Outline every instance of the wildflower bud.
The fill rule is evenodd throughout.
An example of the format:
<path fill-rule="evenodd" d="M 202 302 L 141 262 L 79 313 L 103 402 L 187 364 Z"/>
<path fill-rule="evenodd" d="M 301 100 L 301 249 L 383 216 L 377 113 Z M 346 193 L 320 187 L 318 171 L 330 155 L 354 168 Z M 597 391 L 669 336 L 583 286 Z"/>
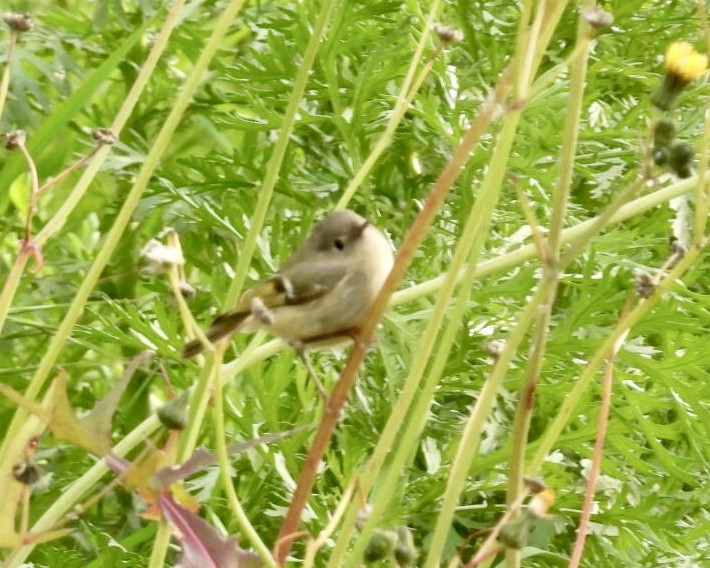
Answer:
<path fill-rule="evenodd" d="M 414 566 L 418 555 L 418 551 L 415 546 L 411 532 L 406 526 L 399 526 L 394 529 L 397 535 L 397 542 L 394 549 L 394 558 L 400 568 L 408 568 Z"/>
<path fill-rule="evenodd" d="M 29 15 L 15 12 L 8 12 L 4 14 L 3 19 L 6 25 L 14 32 L 25 32 L 30 30 L 33 26 L 33 21 Z"/>
<path fill-rule="evenodd" d="M 376 529 L 373 533 L 364 553 L 364 559 L 366 563 L 370 563 L 386 559 L 392 556 L 397 540 L 397 535 L 394 531 L 388 530 Z"/>
<path fill-rule="evenodd" d="M 462 32 L 456 28 L 444 24 L 438 23 L 433 24 L 433 29 L 443 44 L 447 44 L 461 41 L 464 37 Z"/>
<path fill-rule="evenodd" d="M 669 158 L 670 150 L 676 135 L 676 129 L 674 123 L 669 120 L 658 120 L 653 128 L 653 144 L 652 157 L 655 164 L 660 166 L 667 165 Z"/>
<path fill-rule="evenodd" d="M 33 485 L 40 479 L 42 471 L 36 463 L 30 460 L 25 460 L 14 465 L 12 471 L 13 478 L 18 482 L 24 485 Z"/>
<path fill-rule="evenodd" d="M 502 525 L 499 532 L 498 541 L 506 547 L 518 550 L 523 548 L 527 542 L 529 532 L 533 525 L 534 517 L 525 509 L 520 516 Z"/>
<path fill-rule="evenodd" d="M 10 132 L 4 134 L 4 145 L 6 149 L 11 150 L 17 149 L 19 147 L 24 145 L 26 140 L 26 135 L 25 131 L 21 130 L 18 130 Z"/>
<path fill-rule="evenodd" d="M 196 294 L 196 291 L 194 287 L 188 283 L 183 281 L 184 282 L 179 282 L 178 287 L 180 293 L 185 300 L 190 300 L 194 298 Z"/>
<path fill-rule="evenodd" d="M 116 136 L 111 129 L 107 128 L 97 128 L 92 131 L 92 136 L 95 140 L 101 144 L 106 145 L 111 145 L 115 144 L 117 140 Z"/>
<path fill-rule="evenodd" d="M 174 430 L 180 430 L 184 429 L 188 422 L 187 410 L 189 401 L 188 391 L 184 391 L 176 398 L 169 401 L 157 409 L 156 413 L 161 423 L 169 429 Z"/>
<path fill-rule="evenodd" d="M 652 152 L 652 158 L 654 163 L 659 166 L 663 166 L 667 164 L 670 153 L 670 149 L 661 147 L 659 148 L 654 148 Z"/>
<path fill-rule="evenodd" d="M 676 136 L 676 128 L 673 122 L 669 120 L 658 120 L 653 127 L 653 141 L 654 147 L 670 148 Z"/>
<path fill-rule="evenodd" d="M 358 511 L 356 521 L 356 525 L 358 529 L 362 529 L 365 524 L 369 518 L 372 512 L 372 505 L 369 503 L 367 503 Z"/>
<path fill-rule="evenodd" d="M 634 285 L 636 293 L 640 296 L 645 299 L 651 296 L 655 289 L 655 285 L 651 276 L 645 271 L 638 268 L 634 273 Z"/>
<path fill-rule="evenodd" d="M 167 267 L 172 266 L 182 266 L 185 262 L 181 250 L 177 247 L 168 246 L 161 243 L 155 239 L 151 239 L 143 248 L 139 255 L 146 260 L 149 269 L 153 272 L 158 273 Z"/>
<path fill-rule="evenodd" d="M 582 14 L 582 16 L 587 23 L 593 28 L 597 30 L 611 26 L 613 23 L 614 19 L 612 14 L 597 7 L 589 10 L 585 10 Z"/>
<path fill-rule="evenodd" d="M 665 111 L 672 109 L 679 94 L 690 82 L 701 77 L 707 69 L 708 59 L 706 55 L 700 54 L 687 42 L 675 42 L 668 47 L 665 56 L 665 73 L 663 83 L 654 93 L 651 98 L 651 102 L 659 109 Z"/>
<path fill-rule="evenodd" d="M 497 339 L 488 341 L 485 345 L 485 349 L 488 354 L 496 359 L 500 357 L 506 345 L 505 340 Z"/>
<path fill-rule="evenodd" d="M 668 164 L 671 170 L 680 178 L 687 178 L 692 175 L 691 168 L 691 164 L 694 156 L 693 151 L 690 145 L 684 142 L 679 142 L 672 146 L 668 158 Z"/>

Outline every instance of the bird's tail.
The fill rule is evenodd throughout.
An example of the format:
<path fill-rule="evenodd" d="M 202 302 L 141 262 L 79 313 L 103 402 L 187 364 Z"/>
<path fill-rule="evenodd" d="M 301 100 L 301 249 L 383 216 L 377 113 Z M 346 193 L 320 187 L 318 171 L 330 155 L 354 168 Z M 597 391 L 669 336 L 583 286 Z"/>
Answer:
<path fill-rule="evenodd" d="M 205 332 L 205 336 L 213 343 L 229 335 L 238 329 L 250 313 L 242 310 L 237 311 L 235 310 L 218 316 L 212 323 L 209 329 Z M 203 351 L 204 346 L 198 339 L 194 339 L 184 345 L 181 354 L 183 358 L 190 358 L 198 354 Z"/>

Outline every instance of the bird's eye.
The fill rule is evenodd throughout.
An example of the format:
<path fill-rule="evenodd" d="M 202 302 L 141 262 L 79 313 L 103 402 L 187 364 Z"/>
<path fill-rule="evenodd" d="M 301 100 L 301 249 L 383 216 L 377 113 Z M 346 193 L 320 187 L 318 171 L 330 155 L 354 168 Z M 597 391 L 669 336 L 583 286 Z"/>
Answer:
<path fill-rule="evenodd" d="M 336 238 L 333 242 L 333 246 L 338 250 L 343 250 L 345 247 L 345 243 L 343 239 L 341 238 Z"/>

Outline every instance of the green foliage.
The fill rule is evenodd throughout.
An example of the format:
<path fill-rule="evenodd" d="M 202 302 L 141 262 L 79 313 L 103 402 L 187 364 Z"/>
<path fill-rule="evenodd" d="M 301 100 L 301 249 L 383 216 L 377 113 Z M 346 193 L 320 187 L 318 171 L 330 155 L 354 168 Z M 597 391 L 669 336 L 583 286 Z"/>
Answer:
<path fill-rule="evenodd" d="M 188 281 L 198 292 L 188 305 L 202 326 L 228 306 L 226 298 L 257 203 L 319 5 L 315 2 L 248 2 L 233 24 L 181 120 L 119 242 L 54 365 L 68 372 L 70 402 L 81 412 L 103 397 L 134 355 L 150 348 L 156 357 L 134 377 L 113 421 L 113 444 L 123 440 L 171 395 L 198 383 L 199 365 L 178 358 L 187 333 L 166 277 L 147 272 L 139 254 L 143 246 L 170 226 L 179 233 Z M 683 277 L 632 330 L 615 364 L 611 415 L 583 566 L 699 566 L 707 556 L 709 445 L 708 257 L 701 254 Z M 334 207 L 343 190 L 367 158 L 389 120 L 427 16 L 419 2 L 337 2 L 310 76 L 248 276 L 248 285 L 275 271 L 318 218 Z M 21 36 L 11 62 L 10 93 L 0 120 L 1 132 L 23 128 L 42 183 L 91 150 L 90 130 L 112 124 L 166 19 L 163 2 L 87 2 L 18 3 L 34 17 L 36 27 Z M 65 224 L 43 244 L 44 266 L 35 273 L 30 261 L 21 278 L 0 336 L 0 382 L 24 393 L 99 252 L 225 3 L 190 1 L 114 147 Z M 399 245 L 449 158 L 514 53 L 520 14 L 516 2 L 444 2 L 437 19 L 462 28 L 465 39 L 442 50 L 389 146 L 349 206 L 368 217 Z M 648 97 L 662 78 L 661 56 L 670 42 L 683 39 L 700 47 L 704 38 L 692 3 L 638 1 L 613 5 L 615 24 L 597 37 L 590 53 L 566 227 L 598 215 L 643 169 L 654 111 Z M 358 495 L 353 499 L 389 499 L 380 531 L 407 526 L 424 561 L 462 430 L 494 361 L 485 349 L 489 339 L 507 339 L 541 279 L 537 258 L 477 280 L 424 427 L 400 475 L 396 495 Z M 572 386 L 618 323 L 637 268 L 655 274 L 669 255 L 674 226 L 684 224 L 677 203 L 641 211 L 595 238 L 560 277 L 529 433 L 528 457 L 532 456 Z M 437 298 L 432 293 L 389 309 L 322 464 L 301 528 L 316 536 L 326 526 L 344 491 L 368 461 L 401 390 Z M 507 169 L 515 180 L 503 185 L 481 260 L 494 260 L 530 240 L 515 184 L 527 197 L 542 226 L 549 225 L 571 79 L 566 72 L 524 104 Z M 487 421 L 444 547 L 442 563 L 458 553 L 470 559 L 504 511 L 513 424 L 531 344 L 528 336 L 514 358 Z M 324 407 L 300 362 L 289 350 L 252 364 L 224 388 L 224 418 L 230 443 L 319 421 Z M 146 566 L 156 541 L 156 525 L 139 517 L 143 505 L 135 494 L 115 487 L 70 523 L 72 534 L 35 547 L 27 560 L 38 566 L 118 566 Z M 541 469 L 543 480 L 557 492 L 552 518 L 534 529 L 527 540 L 525 567 L 566 566 L 574 538 L 598 425 L 600 387 L 589 388 Z M 230 476 L 248 519 L 268 546 L 274 542 L 313 437 L 307 430 L 232 457 Z M 413 261 L 400 288 L 430 281 L 446 271 L 492 160 L 500 125 L 494 122 L 471 157 Z M 22 155 L 3 151 L 0 172 L 0 273 L 4 281 L 19 251 L 31 185 Z M 31 499 L 29 526 L 95 464 L 97 458 L 45 435 L 34 458 L 46 472 Z M 201 516 L 228 535 L 239 533 L 239 545 L 251 548 L 225 497 L 216 466 L 209 468 L 184 483 L 201 504 Z M 673 114 L 679 138 L 699 148 L 708 86 L 701 80 L 687 88 Z M 569 6 L 541 62 L 538 76 L 556 68 L 575 46 L 578 12 Z M 67 201 L 81 173 L 74 173 L 42 196 L 31 226 L 35 236 Z M 348 354 L 324 352 L 310 356 L 323 383 L 332 390 Z M 17 406 L 0 397 L 0 432 L 6 432 Z M 199 444 L 216 447 L 210 412 L 199 430 Z M 244 352 L 252 338 L 238 335 L 227 352 L 227 362 Z M 435 37 L 426 43 L 423 61 L 435 56 Z M 7 34 L 2 31 L 0 61 L 6 63 Z M 328 543 L 316 560 L 325 567 L 331 548 Z M 293 554 L 302 559 L 306 547 L 301 539 Z M 80 502 L 98 493 L 106 476 Z"/>

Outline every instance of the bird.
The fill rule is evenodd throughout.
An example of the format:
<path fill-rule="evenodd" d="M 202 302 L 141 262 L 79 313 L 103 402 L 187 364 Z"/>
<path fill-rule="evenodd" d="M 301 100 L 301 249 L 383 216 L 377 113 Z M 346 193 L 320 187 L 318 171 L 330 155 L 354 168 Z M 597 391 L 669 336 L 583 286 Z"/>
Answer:
<path fill-rule="evenodd" d="M 298 352 L 322 393 L 322 388 L 312 372 L 305 356 L 305 349 L 311 346 L 323 346 L 356 336 L 393 265 L 394 259 L 391 245 L 383 233 L 366 219 L 353 211 L 345 209 L 329 213 L 315 225 L 302 245 L 295 250 L 274 275 L 244 292 L 234 308 L 216 317 L 204 334 L 212 344 L 239 331 L 249 332 L 264 329 L 288 342 Z M 185 343 L 181 357 L 190 359 L 206 347 L 198 338 Z"/>

